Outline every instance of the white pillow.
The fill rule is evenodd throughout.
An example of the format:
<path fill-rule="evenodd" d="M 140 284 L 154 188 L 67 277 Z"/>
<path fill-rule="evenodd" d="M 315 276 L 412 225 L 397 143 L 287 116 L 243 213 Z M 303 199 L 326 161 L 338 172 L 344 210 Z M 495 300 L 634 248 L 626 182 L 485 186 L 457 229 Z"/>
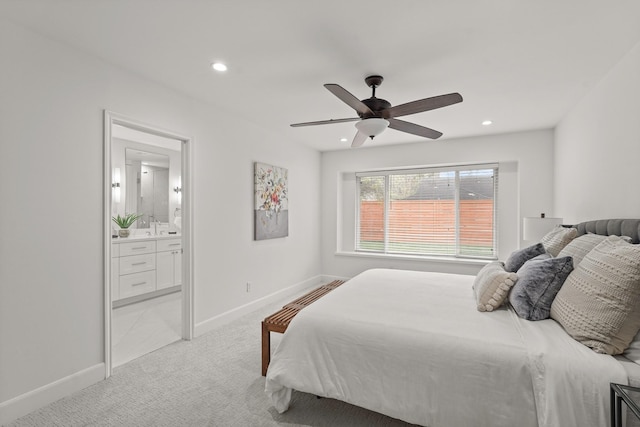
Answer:
<path fill-rule="evenodd" d="M 493 261 L 483 267 L 477 275 L 474 281 L 473 288 L 475 293 L 478 311 L 492 311 L 500 307 L 506 299 L 511 288 L 517 280 L 516 273 L 505 271 L 504 264 L 500 261 Z"/>
<path fill-rule="evenodd" d="M 577 237 L 570 242 L 559 252 L 558 257 L 571 256 L 573 260 L 574 269 L 578 265 L 587 254 L 600 243 L 607 238 L 607 236 L 588 233 Z"/>
<path fill-rule="evenodd" d="M 595 234 L 591 233 L 588 233 L 583 235 L 579 236 L 572 240 L 559 252 L 558 257 L 571 256 L 573 260 L 574 269 L 578 265 L 587 254 L 600 243 L 609 236 Z M 631 238 L 627 236 L 621 236 L 619 237 L 627 242 L 631 243 Z"/>
<path fill-rule="evenodd" d="M 555 257 L 559 254 L 562 249 L 577 236 L 577 229 L 564 227 L 558 225 L 544 236 L 541 241 L 548 253 Z"/>
<path fill-rule="evenodd" d="M 640 365 L 640 331 L 635 336 L 627 349 L 622 353 L 626 358 Z"/>
<path fill-rule="evenodd" d="M 551 306 L 551 317 L 559 323 L 573 338 L 597 352 L 614 355 L 623 353 L 640 329 L 640 253 L 640 246 L 628 243 L 618 236 L 609 236 L 588 253 L 569 276 L 555 298 Z"/>

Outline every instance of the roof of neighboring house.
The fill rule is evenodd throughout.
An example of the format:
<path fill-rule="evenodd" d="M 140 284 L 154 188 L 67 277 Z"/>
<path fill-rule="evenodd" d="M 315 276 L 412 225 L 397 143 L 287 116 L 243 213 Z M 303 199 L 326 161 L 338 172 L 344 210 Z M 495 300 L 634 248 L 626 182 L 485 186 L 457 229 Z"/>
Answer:
<path fill-rule="evenodd" d="M 493 177 L 460 176 L 460 200 L 479 200 L 492 199 L 494 196 L 494 188 Z M 416 191 L 410 196 L 403 199 L 406 200 L 424 200 L 453 199 L 455 196 L 455 188 L 453 177 L 446 186 L 440 185 L 434 187 L 434 181 L 428 178 L 421 181 Z"/>

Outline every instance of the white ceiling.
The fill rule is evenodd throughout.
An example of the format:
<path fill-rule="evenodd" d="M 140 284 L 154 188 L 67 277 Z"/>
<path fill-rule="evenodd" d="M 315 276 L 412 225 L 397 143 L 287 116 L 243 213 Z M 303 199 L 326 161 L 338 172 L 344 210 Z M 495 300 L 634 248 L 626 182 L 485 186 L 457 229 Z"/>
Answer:
<path fill-rule="evenodd" d="M 375 95 L 394 105 L 451 92 L 462 93 L 463 103 L 402 118 L 440 131 L 448 138 L 554 127 L 571 107 L 583 96 L 640 40 L 640 1 L 636 0 L 339 0 L 308 1 L 296 0 L 0 0 L 0 15 L 54 39 L 70 45 L 250 121 L 274 133 L 322 151 L 347 148 L 355 132 L 354 123 L 298 128 L 289 127 L 290 123 L 350 117 L 357 115 L 321 85 L 336 82 L 362 100 L 372 95 L 362 79 L 369 74 L 381 74 L 386 79 Z M 390 129 L 364 146 L 429 141 Z M 210 63 L 218 60 L 226 62 L 230 69 L 222 75 L 211 70 Z M 481 126 L 484 119 L 493 119 L 493 126 Z M 349 138 L 349 143 L 339 142 L 340 137 Z"/>

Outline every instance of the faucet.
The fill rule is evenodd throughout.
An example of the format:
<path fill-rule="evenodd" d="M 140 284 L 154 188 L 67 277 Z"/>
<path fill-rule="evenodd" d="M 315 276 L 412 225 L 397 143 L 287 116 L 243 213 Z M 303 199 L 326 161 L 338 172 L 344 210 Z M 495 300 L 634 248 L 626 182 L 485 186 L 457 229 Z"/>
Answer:
<path fill-rule="evenodd" d="M 159 223 L 159 221 L 155 220 L 153 221 L 154 227 L 154 235 L 158 235 L 157 231 L 157 227 Z"/>

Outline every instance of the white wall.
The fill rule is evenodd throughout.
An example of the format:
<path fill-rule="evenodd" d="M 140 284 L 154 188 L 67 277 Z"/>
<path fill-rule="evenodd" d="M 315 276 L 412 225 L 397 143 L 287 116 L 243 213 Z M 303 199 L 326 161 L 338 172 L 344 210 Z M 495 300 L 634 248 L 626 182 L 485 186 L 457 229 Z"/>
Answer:
<path fill-rule="evenodd" d="M 498 229 L 499 258 L 504 259 L 521 244 L 520 237 L 521 217 L 526 216 L 536 216 L 543 212 L 553 215 L 553 131 L 544 130 L 459 139 L 420 142 L 416 144 L 357 149 L 322 153 L 322 207 L 323 211 L 322 234 L 322 271 L 327 274 L 343 277 L 350 277 L 368 268 L 381 267 L 475 274 L 483 264 L 475 263 L 456 263 L 428 260 L 408 260 L 339 254 L 335 253 L 348 247 L 355 235 L 352 224 L 352 217 L 355 213 L 353 197 L 346 194 L 351 184 L 343 179 L 345 173 L 375 169 L 433 165 L 488 163 L 500 162 Z"/>
<path fill-rule="evenodd" d="M 3 20 L 0 24 L 0 145 L 1 194 L 0 243 L 0 413 L 12 405 L 28 409 L 20 399 L 42 387 L 54 387 L 89 370 L 95 375 L 104 372 L 103 325 L 103 109 L 110 110 L 149 124 L 193 137 L 195 322 L 200 324 L 229 310 L 320 275 L 320 203 L 316 188 L 320 187 L 320 154 L 273 132 L 182 95 Z M 290 237 L 259 242 L 253 241 L 253 161 L 260 161 L 288 168 L 290 183 Z M 252 292 L 245 292 L 245 281 L 253 282 Z"/>
<path fill-rule="evenodd" d="M 556 128 L 555 156 L 556 160 L 555 170 L 556 180 L 555 206 L 558 213 L 573 222 L 610 218 L 640 218 L 640 191 L 638 175 L 638 164 L 640 160 L 640 74 L 640 42 L 572 110 Z"/>

